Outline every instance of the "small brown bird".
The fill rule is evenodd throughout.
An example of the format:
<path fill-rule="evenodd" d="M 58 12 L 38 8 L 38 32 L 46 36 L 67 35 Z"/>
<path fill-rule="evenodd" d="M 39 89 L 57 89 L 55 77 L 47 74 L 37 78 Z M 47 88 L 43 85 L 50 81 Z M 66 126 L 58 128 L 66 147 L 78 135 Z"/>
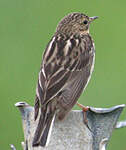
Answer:
<path fill-rule="evenodd" d="M 54 121 L 56 113 L 60 120 L 62 120 L 72 108 L 76 103 L 82 92 L 86 87 L 89 81 L 94 67 L 95 53 L 94 43 L 89 33 L 89 29 L 90 23 L 98 17 L 88 17 L 87 15 L 80 13 L 71 13 L 62 19 L 57 26 L 56 31 L 54 35 L 48 44 L 46 48 L 44 53 L 40 71 L 39 74 L 38 82 L 36 90 L 35 109 L 35 121 L 37 117 L 39 112 L 39 106 L 41 109 L 39 121 L 34 137 L 33 142 L 33 146 L 47 146 Z"/>

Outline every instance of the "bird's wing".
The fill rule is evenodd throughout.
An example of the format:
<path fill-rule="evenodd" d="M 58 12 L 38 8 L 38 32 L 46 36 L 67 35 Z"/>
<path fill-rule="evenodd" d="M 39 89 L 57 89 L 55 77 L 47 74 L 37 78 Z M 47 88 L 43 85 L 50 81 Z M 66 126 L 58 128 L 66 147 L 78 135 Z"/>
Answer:
<path fill-rule="evenodd" d="M 42 66 L 40 71 L 39 73 L 38 86 L 37 84 L 36 94 L 42 105 L 46 103 L 58 94 L 58 93 L 69 83 L 67 82 L 70 78 L 72 82 L 75 78 L 73 72 L 78 72 L 82 70 L 88 65 L 90 56 L 89 53 L 88 46 L 86 44 L 87 41 L 82 41 L 80 37 L 80 39 L 72 37 L 68 39 L 61 36 L 54 36 L 48 45 L 43 56 Z M 72 75 L 72 79 L 71 77 Z"/>
<path fill-rule="evenodd" d="M 95 53 L 94 46 L 92 40 L 89 40 L 89 37 L 82 39 L 82 42 L 83 47 L 80 47 L 83 49 L 81 55 L 80 55 L 76 64 L 73 70 L 69 79 L 66 87 L 62 90 L 62 94 L 60 96 L 61 100 L 59 100 L 60 105 L 62 109 L 60 110 L 59 114 L 59 118 L 62 120 L 65 116 L 68 111 L 70 111 L 77 101 L 81 94 L 83 90 L 84 89 L 85 89 L 90 79 L 93 69 L 94 65 Z M 86 43 L 85 44 L 83 43 L 86 39 Z"/>

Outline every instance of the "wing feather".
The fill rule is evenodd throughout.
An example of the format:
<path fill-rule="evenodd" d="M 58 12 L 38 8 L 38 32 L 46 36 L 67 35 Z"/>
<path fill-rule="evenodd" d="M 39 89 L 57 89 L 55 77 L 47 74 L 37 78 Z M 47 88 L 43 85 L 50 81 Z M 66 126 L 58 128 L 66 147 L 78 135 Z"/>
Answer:
<path fill-rule="evenodd" d="M 62 36 L 54 36 L 48 45 L 43 56 L 42 65 L 40 72 L 37 90 L 38 91 L 39 101 L 40 99 L 42 105 L 45 104 L 59 93 L 65 87 L 67 87 L 68 81 L 69 79 L 69 83 L 72 87 L 72 84 L 75 85 L 73 88 L 73 95 L 70 95 L 76 97 L 72 99 L 74 99 L 79 96 L 74 95 L 77 94 L 77 90 L 81 87 L 83 87 L 81 82 L 85 82 L 83 81 L 85 80 L 81 81 L 80 75 L 78 73 L 81 71 L 89 64 L 90 54 L 88 49 L 85 48 L 88 47 L 84 45 L 85 43 L 85 37 L 84 40 L 82 38 L 76 39 L 75 37 L 71 37 L 70 39 L 65 38 Z M 72 83 L 72 80 L 74 80 L 75 76 L 72 75 L 74 71 L 77 72 L 79 78 L 74 81 L 75 83 Z M 70 77 L 73 76 L 72 78 Z M 74 43 L 74 47 L 73 45 Z M 75 94 L 74 92 L 75 90 Z"/>

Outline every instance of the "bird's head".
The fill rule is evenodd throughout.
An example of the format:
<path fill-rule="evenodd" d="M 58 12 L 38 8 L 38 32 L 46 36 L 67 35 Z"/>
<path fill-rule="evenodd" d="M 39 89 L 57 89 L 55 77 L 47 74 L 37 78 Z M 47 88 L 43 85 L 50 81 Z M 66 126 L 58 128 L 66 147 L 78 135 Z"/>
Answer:
<path fill-rule="evenodd" d="M 80 13 L 72 13 L 70 14 L 69 14 L 62 19 L 59 23 L 56 29 L 56 33 L 62 33 L 67 35 L 80 34 L 78 35 L 82 34 L 86 34 L 89 33 L 89 27 L 91 22 L 98 18 L 97 16 L 92 17 L 88 17 L 87 15 Z"/>

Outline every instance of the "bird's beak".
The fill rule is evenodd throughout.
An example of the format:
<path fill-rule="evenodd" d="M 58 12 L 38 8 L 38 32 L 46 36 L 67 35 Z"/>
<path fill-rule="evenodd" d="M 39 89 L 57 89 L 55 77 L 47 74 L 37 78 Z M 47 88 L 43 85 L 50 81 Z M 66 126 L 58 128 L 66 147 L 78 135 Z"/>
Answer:
<path fill-rule="evenodd" d="M 90 23 L 99 17 L 97 16 L 92 16 L 94 17 L 89 17 L 89 19 Z"/>

